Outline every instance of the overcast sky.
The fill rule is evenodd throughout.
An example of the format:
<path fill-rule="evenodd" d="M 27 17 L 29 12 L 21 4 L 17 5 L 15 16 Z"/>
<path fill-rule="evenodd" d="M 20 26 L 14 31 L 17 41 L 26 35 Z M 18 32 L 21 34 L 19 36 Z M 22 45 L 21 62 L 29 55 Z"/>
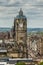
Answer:
<path fill-rule="evenodd" d="M 27 17 L 27 27 L 32 28 L 43 28 L 43 0 L 0 0 L 0 27 L 12 27 L 14 22 L 14 18 L 17 16 L 20 9 L 21 7 L 23 11 L 25 16 Z"/>

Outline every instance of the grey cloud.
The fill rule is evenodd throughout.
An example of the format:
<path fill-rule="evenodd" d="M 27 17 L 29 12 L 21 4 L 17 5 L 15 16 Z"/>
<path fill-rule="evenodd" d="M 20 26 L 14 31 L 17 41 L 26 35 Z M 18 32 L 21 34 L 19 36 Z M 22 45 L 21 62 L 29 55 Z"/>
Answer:
<path fill-rule="evenodd" d="M 17 7 L 22 5 L 23 3 L 20 2 L 20 0 L 13 0 L 13 3 L 10 4 L 10 0 L 5 0 L 7 1 L 0 1 L 0 6 L 11 7 Z"/>
<path fill-rule="evenodd" d="M 13 3 L 12 0 L 4 0 L 0 1 L 0 7 L 2 7 L 2 9 L 0 9 L 0 15 L 1 13 L 0 18 L 0 20 L 5 21 L 10 21 L 8 20 L 13 21 L 16 16 L 18 13 L 20 8 L 22 8 L 24 12 L 25 16 L 26 14 L 27 19 L 30 19 L 27 21 L 32 20 L 37 21 L 41 20 L 40 21 L 42 20 L 43 22 L 43 2 L 39 2 L 38 0 L 13 0 Z M 4 6 L 5 8 L 6 9 L 3 8 Z M 30 23 L 31 25 L 31 22 Z M 11 23 L 10 22 L 10 24 L 11 24 Z M 34 23 L 33 22 L 33 24 L 34 24 Z"/>

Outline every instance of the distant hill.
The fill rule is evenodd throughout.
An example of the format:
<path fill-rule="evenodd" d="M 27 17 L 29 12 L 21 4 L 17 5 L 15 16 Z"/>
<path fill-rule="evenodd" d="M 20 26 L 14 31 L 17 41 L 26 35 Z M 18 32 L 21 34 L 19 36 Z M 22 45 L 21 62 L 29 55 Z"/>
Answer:
<path fill-rule="evenodd" d="M 27 32 L 43 32 L 43 28 L 27 28 Z"/>
<path fill-rule="evenodd" d="M 0 32 L 6 32 L 11 30 L 11 28 L 0 28 Z"/>
<path fill-rule="evenodd" d="M 27 32 L 43 32 L 43 28 L 27 28 Z M 0 32 L 4 32 L 9 31 L 12 29 L 10 28 L 0 28 Z"/>

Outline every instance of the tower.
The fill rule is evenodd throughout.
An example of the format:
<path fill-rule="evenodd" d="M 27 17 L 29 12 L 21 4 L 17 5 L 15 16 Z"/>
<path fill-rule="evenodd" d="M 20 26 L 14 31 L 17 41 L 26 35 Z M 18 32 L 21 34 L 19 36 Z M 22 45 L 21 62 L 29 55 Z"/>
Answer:
<path fill-rule="evenodd" d="M 24 15 L 22 9 L 20 9 L 19 14 L 20 15 L 17 15 L 14 21 L 14 36 L 15 40 L 18 45 L 19 49 L 18 53 L 18 57 L 21 57 L 26 58 L 27 56 L 27 19 Z"/>

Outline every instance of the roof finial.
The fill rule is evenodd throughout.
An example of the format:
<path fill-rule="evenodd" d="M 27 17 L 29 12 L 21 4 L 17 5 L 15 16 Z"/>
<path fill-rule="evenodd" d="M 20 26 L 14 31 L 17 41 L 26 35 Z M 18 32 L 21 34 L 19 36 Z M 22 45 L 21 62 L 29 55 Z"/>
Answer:
<path fill-rule="evenodd" d="M 22 8 L 20 8 L 19 15 L 22 16 L 23 14 Z"/>

